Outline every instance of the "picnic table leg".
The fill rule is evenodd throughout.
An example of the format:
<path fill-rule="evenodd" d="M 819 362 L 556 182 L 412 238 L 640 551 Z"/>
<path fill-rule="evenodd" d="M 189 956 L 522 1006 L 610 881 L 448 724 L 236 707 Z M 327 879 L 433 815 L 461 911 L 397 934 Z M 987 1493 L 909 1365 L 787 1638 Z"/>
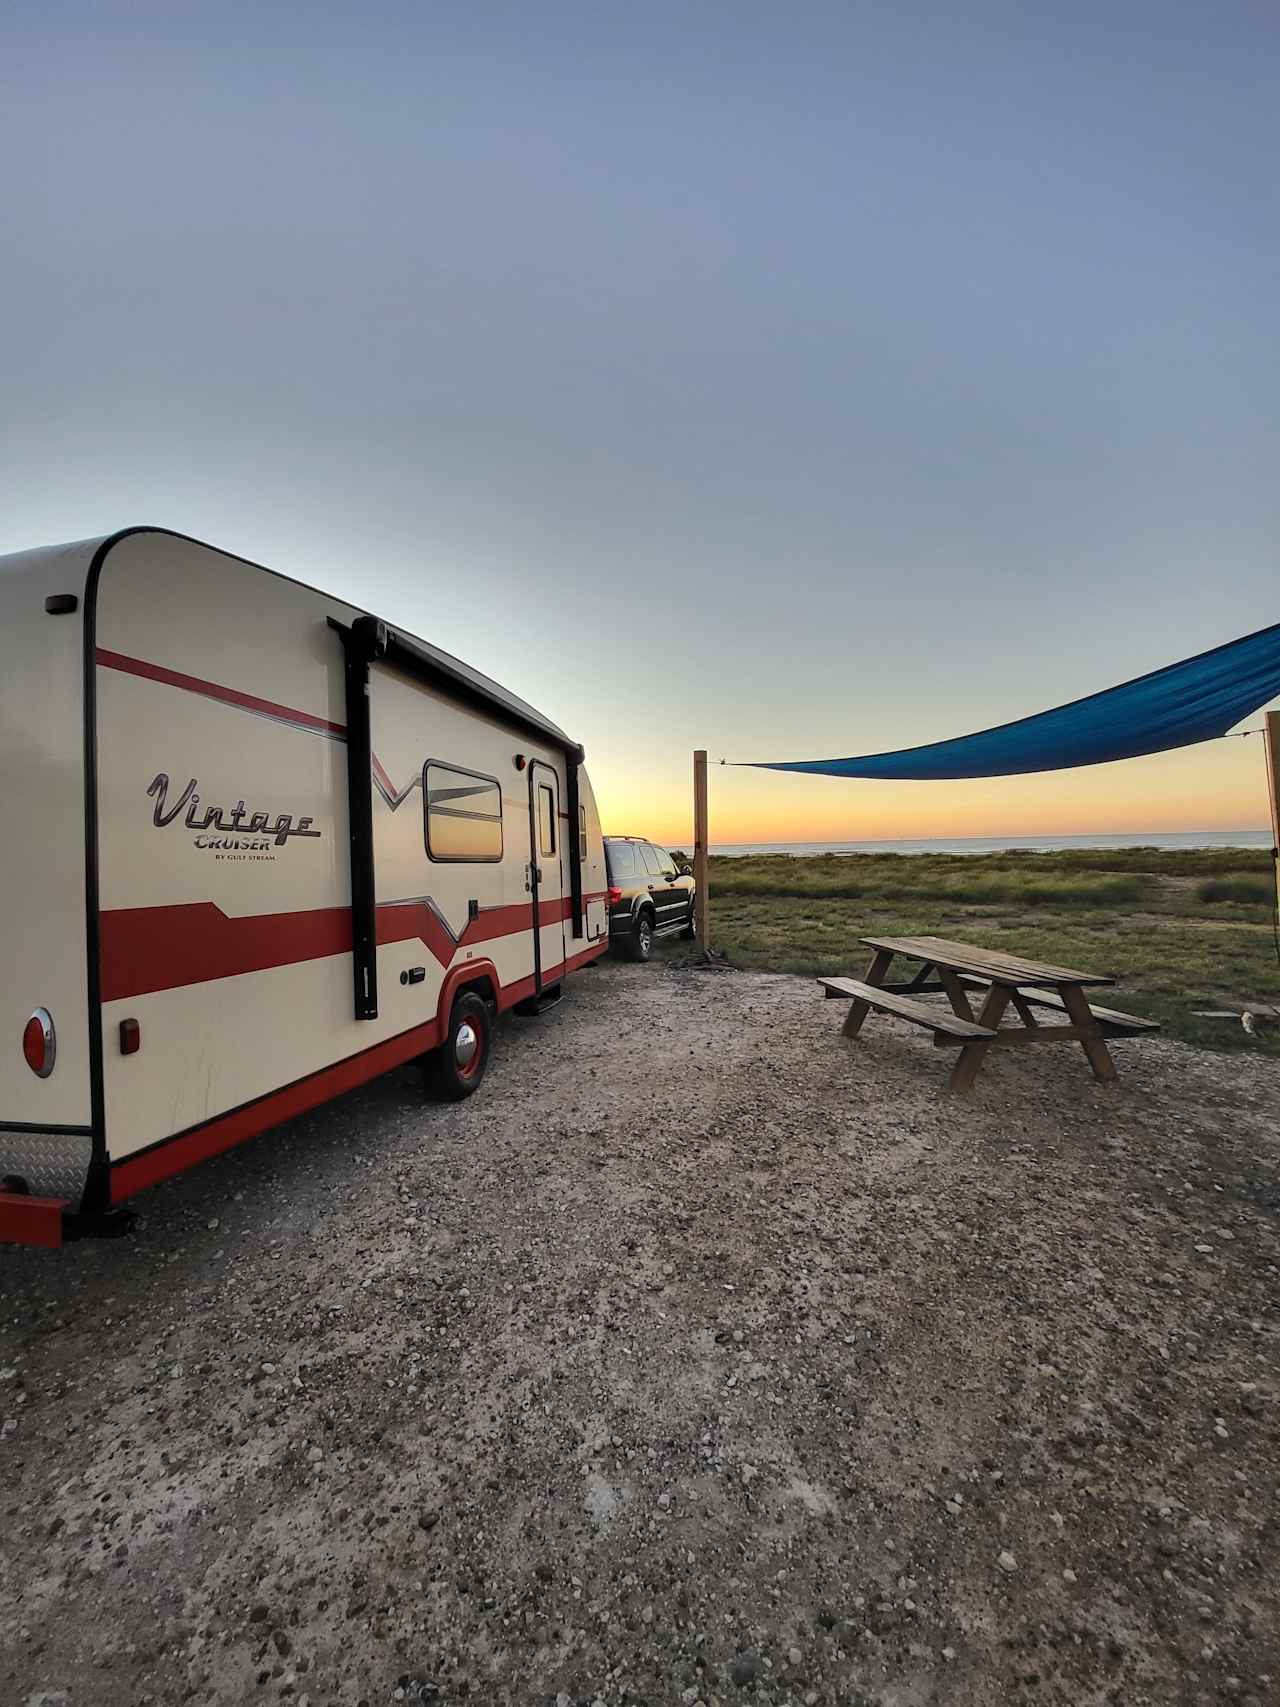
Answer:
<path fill-rule="evenodd" d="M 1106 1045 L 1101 1025 L 1093 1015 L 1083 989 L 1079 985 L 1063 986 L 1058 989 L 1073 1024 L 1085 1033 L 1082 1045 L 1096 1080 L 1104 1083 L 1117 1081 L 1119 1076 L 1113 1060 Z"/>
<path fill-rule="evenodd" d="M 957 973 L 940 965 L 937 969 L 939 979 L 957 1017 L 973 1022 L 974 1016 L 966 991 Z"/>
<path fill-rule="evenodd" d="M 1026 1029 L 1035 1029 L 1039 1027 L 1039 1022 L 1029 1004 L 1023 999 L 1021 995 L 1015 992 L 1012 998 L 1015 1007 Z"/>
<path fill-rule="evenodd" d="M 893 950 L 876 950 L 871 961 L 863 982 L 878 987 L 883 983 L 894 956 Z M 857 1035 L 870 1009 L 868 1003 L 862 999 L 855 999 L 852 1003 L 842 1030 L 843 1035 L 851 1038 Z"/>
<path fill-rule="evenodd" d="M 963 1047 L 950 1076 L 947 1087 L 951 1092 L 962 1093 L 971 1089 L 990 1047 L 990 1040 L 978 1040 Z M 1010 987 L 992 984 L 976 1022 L 987 1029 L 996 1030 L 1012 995 Z"/>

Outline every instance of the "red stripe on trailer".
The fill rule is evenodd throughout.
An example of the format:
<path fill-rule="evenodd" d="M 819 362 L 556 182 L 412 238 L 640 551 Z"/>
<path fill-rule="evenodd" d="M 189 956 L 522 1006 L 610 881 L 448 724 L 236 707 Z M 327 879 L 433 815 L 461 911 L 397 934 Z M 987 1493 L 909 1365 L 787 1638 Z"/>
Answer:
<path fill-rule="evenodd" d="M 284 914 L 230 918 L 210 901 L 169 906 L 103 911 L 100 916 L 101 998 L 105 1002 L 349 952 L 351 948 L 350 908 L 331 908 Z"/>
<path fill-rule="evenodd" d="M 440 1045 L 444 1025 L 439 1018 L 407 1031 L 192 1130 L 163 1141 L 144 1152 L 112 1164 L 110 1195 L 113 1204 L 310 1110 Z M 498 1007 L 503 1011 L 536 993 L 533 976 L 500 987 L 495 968 L 488 961 L 470 963 L 456 969 L 442 990 L 451 1005 L 453 992 L 460 984 L 486 977 L 499 990 Z M 607 938 L 569 959 L 555 970 L 562 975 L 581 968 L 600 957 L 608 947 Z M 29 1203 L 40 1200 L 0 1197 L 0 1202 Z M 6 1236 L 0 1221 L 0 1238 Z"/>
<path fill-rule="evenodd" d="M 98 665 L 179 688 L 304 728 L 346 740 L 346 725 L 326 719 L 209 681 L 103 648 L 97 648 L 95 655 Z"/>
<path fill-rule="evenodd" d="M 345 907 L 234 917 L 207 901 L 155 907 L 106 910 L 99 915 L 102 1001 L 106 1002 L 351 952 L 351 909 Z M 421 900 L 382 904 L 377 909 L 378 945 L 419 939 L 442 967 L 450 966 L 458 949 L 530 929 L 530 907 L 527 902 L 481 910 L 455 942 L 436 910 Z M 570 898 L 540 902 L 539 925 L 550 925 L 572 917 Z"/>
<path fill-rule="evenodd" d="M 69 1205 L 68 1200 L 36 1197 L 24 1194 L 0 1192 L 0 1243 L 15 1243 L 51 1248 L 61 1247 L 63 1241 L 63 1216 Z"/>

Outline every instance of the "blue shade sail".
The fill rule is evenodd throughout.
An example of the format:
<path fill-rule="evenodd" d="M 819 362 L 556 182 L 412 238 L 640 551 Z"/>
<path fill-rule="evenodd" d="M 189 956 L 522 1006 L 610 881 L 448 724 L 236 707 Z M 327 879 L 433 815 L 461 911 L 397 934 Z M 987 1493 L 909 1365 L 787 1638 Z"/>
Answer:
<path fill-rule="evenodd" d="M 1022 774 L 1096 764 L 1163 751 L 1217 737 L 1280 693 L 1280 628 L 1279 624 L 1069 704 L 974 734 L 892 752 L 836 759 L 759 763 L 756 768 L 851 777 L 908 780 L 941 780 Z"/>

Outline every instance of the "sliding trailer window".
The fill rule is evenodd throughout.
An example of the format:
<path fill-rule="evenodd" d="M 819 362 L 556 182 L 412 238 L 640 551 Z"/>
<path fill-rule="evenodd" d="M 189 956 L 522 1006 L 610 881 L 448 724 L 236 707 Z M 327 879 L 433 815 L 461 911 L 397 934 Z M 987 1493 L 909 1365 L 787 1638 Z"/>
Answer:
<path fill-rule="evenodd" d="M 432 861 L 450 863 L 499 863 L 503 852 L 501 785 L 493 778 L 433 759 L 424 765 L 423 780 L 426 852 Z"/>
<path fill-rule="evenodd" d="M 538 790 L 539 845 L 541 854 L 548 857 L 554 856 L 557 850 L 556 831 L 556 797 L 553 788 L 546 784 L 540 784 Z"/>

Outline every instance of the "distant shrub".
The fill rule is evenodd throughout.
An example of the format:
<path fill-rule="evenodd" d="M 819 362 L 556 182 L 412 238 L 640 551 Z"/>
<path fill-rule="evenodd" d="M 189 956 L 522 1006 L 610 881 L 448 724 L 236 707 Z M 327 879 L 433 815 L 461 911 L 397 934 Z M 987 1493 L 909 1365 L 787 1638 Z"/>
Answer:
<path fill-rule="evenodd" d="M 725 896 L 790 898 L 804 900 L 862 900 L 872 903 L 1022 907 L 1111 907 L 1140 901 L 1152 894 L 1155 881 L 1146 873 L 1104 874 L 1081 870 L 1056 871 L 1050 866 L 1022 865 L 1013 870 L 978 859 L 909 857 L 785 860 L 774 857 L 717 861 L 712 880 L 713 893 Z"/>
<path fill-rule="evenodd" d="M 1272 902 L 1275 894 L 1274 885 L 1269 879 L 1249 876 L 1208 879 L 1198 884 L 1196 893 L 1199 900 L 1206 903 L 1225 902 L 1266 905 Z"/>

